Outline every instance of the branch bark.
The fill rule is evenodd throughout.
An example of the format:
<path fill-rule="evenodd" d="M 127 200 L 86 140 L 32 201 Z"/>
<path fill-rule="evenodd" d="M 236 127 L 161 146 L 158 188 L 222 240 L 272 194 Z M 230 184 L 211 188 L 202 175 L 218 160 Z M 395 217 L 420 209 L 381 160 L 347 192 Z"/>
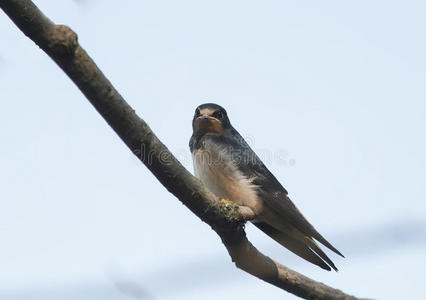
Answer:
<path fill-rule="evenodd" d="M 160 141 L 145 122 L 137 116 L 135 112 L 126 102 L 83 49 L 79 45 L 76 34 L 67 26 L 54 24 L 29 0 L 0 0 L 0 6 L 4 11 L 26 36 L 32 40 L 55 61 L 70 78 L 134 154 L 139 158 L 169 192 L 174 195 L 197 216 L 206 223 L 220 236 L 232 259 L 237 267 L 261 279 L 298 296 L 307 299 L 354 299 L 359 299 L 310 279 L 274 261 L 261 253 L 248 241 L 244 229 L 244 219 L 236 204 L 222 204 L 200 181 L 190 174 Z"/>

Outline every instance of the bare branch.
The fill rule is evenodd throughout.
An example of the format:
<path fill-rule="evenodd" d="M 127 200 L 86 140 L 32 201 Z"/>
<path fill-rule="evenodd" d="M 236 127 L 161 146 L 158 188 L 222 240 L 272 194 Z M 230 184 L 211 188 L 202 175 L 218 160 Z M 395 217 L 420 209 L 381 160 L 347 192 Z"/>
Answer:
<path fill-rule="evenodd" d="M 159 140 L 144 121 L 137 116 L 135 112 L 125 101 L 78 43 L 76 34 L 69 28 L 63 25 L 56 25 L 51 21 L 29 0 L 0 0 L 0 6 L 18 27 L 56 62 L 77 86 L 96 109 L 130 149 L 149 169 L 167 190 L 174 195 L 196 215 L 203 221 L 208 224 L 218 233 L 237 267 L 263 280 L 305 299 L 358 299 L 342 292 L 310 279 L 279 264 L 261 253 L 247 240 L 243 225 L 244 220 L 235 204 L 223 204 L 197 179 L 189 173 Z"/>

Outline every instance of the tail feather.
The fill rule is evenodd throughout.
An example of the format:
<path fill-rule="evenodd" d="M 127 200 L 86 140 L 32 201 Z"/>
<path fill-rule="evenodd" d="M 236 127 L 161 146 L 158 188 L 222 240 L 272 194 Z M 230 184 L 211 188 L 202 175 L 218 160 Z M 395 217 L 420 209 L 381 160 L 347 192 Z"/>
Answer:
<path fill-rule="evenodd" d="M 333 246 L 320 234 L 315 230 L 314 231 L 312 235 L 313 237 L 314 238 L 328 248 L 333 251 L 337 254 L 344 258 L 344 255 L 342 254 Z"/>
<path fill-rule="evenodd" d="M 338 271 L 337 267 L 334 264 L 329 258 L 322 250 L 315 241 L 308 237 L 306 237 L 307 244 L 309 244 L 309 248 L 313 251 L 319 256 L 326 262 L 336 271 Z"/>
<path fill-rule="evenodd" d="M 257 222 L 253 224 L 267 234 L 276 241 L 280 244 L 288 249 L 297 255 L 314 264 L 326 270 L 330 271 L 332 267 L 336 271 L 338 271 L 334 264 L 312 239 L 308 237 L 305 237 L 305 241 L 302 241 L 291 236 L 283 232 L 264 222 Z"/>

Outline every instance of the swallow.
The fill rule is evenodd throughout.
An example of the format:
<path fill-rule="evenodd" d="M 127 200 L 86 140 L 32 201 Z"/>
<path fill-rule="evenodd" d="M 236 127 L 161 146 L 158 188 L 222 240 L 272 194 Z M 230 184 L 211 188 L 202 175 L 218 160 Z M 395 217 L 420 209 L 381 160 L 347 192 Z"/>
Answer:
<path fill-rule="evenodd" d="M 196 108 L 192 123 L 193 131 L 189 144 L 192 155 L 195 175 L 208 189 L 225 202 L 231 201 L 244 208 L 248 219 L 257 227 L 280 244 L 304 259 L 326 270 L 338 270 L 328 256 L 322 251 L 317 242 L 322 244 L 340 256 L 345 257 L 323 237 L 307 220 L 289 198 L 287 191 L 267 168 L 238 132 L 231 124 L 226 111 L 223 107 L 213 103 L 205 103 Z"/>

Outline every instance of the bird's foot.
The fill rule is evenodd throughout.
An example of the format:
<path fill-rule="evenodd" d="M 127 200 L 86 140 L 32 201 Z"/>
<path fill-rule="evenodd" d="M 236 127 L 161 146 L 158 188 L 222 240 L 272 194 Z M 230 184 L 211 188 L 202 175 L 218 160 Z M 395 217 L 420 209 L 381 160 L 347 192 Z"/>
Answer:
<path fill-rule="evenodd" d="M 242 217 L 245 221 L 252 220 L 255 218 L 255 214 L 251 208 L 246 206 L 238 206 L 238 211 Z M 227 204 L 233 203 L 233 202 L 224 198 L 221 198 L 220 201 L 221 203 L 226 205 Z"/>

